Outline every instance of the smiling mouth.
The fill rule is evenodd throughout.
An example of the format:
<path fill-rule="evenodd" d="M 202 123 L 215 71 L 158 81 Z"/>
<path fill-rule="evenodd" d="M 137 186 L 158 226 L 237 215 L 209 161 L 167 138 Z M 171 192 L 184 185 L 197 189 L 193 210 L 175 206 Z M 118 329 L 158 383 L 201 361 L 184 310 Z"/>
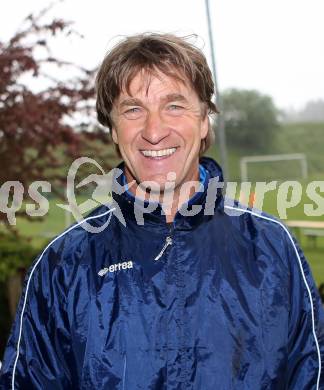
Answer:
<path fill-rule="evenodd" d="M 145 157 L 156 158 L 167 157 L 172 155 L 176 152 L 177 148 L 175 147 L 173 148 L 164 149 L 158 150 L 141 150 L 141 152 Z"/>

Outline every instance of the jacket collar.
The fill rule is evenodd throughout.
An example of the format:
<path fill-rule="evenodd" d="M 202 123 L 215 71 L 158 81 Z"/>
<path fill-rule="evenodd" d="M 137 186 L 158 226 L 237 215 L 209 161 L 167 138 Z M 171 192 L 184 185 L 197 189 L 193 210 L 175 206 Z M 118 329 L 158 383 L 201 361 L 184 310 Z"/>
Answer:
<path fill-rule="evenodd" d="M 205 213 L 206 201 L 210 179 L 213 178 L 219 182 L 223 182 L 223 176 L 221 168 L 213 159 L 203 156 L 200 160 L 200 175 L 201 191 L 195 193 L 190 199 L 186 205 L 185 203 L 176 214 L 173 223 L 173 228 L 180 230 L 189 230 L 194 228 L 200 224 L 203 220 L 211 218 L 210 212 Z M 112 195 L 114 200 L 118 204 L 126 223 L 136 224 L 151 228 L 160 227 L 162 225 L 167 226 L 165 214 L 160 204 L 146 201 L 142 201 L 136 198 L 130 191 L 126 190 L 121 195 L 113 191 Z M 213 200 L 212 210 L 216 210 L 220 206 L 222 198 L 221 190 L 217 190 Z M 127 186 L 124 174 L 114 178 L 120 186 Z M 117 167 L 124 172 L 124 161 Z M 198 207 L 199 211 L 193 212 Z M 210 197 L 209 202 L 210 207 Z"/>

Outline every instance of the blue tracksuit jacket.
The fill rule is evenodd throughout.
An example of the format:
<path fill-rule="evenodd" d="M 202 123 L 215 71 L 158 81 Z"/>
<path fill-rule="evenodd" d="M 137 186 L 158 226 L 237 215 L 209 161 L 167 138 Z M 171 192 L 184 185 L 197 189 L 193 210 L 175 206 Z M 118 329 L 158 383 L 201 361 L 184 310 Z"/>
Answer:
<path fill-rule="evenodd" d="M 283 224 L 269 216 L 244 209 L 238 214 L 239 205 L 227 206 L 219 192 L 212 215 L 205 214 L 206 189 L 194 195 L 188 207 L 189 213 L 193 204 L 203 206 L 195 216 L 177 214 L 172 224 L 167 224 L 159 205 L 154 211 L 144 214 L 143 225 L 137 224 L 135 199 L 130 193 L 114 194 L 114 200 L 122 212 L 126 225 L 122 223 L 113 210 L 103 206 L 93 212 L 86 221 L 98 228 L 107 222 L 107 227 L 96 234 L 83 229 L 81 224 L 74 225 L 52 241 L 35 261 L 26 278 L 16 317 L 5 353 L 0 379 L 0 389 L 32 389 L 59 390 L 63 389 L 148 390 L 199 390 L 324 389 L 324 377 L 322 371 L 324 344 L 323 311 L 311 273 L 303 254 Z M 213 160 L 205 158 L 200 161 L 204 188 L 210 177 L 220 177 L 220 169 Z"/>

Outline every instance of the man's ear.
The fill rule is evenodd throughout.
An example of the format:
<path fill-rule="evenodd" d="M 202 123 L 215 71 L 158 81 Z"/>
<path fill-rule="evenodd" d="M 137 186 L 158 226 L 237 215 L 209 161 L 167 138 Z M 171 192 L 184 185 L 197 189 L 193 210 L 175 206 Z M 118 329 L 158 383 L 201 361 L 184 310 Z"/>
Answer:
<path fill-rule="evenodd" d="M 112 138 L 114 143 L 117 144 L 118 144 L 118 137 L 117 132 L 115 128 L 116 127 L 112 127 L 111 132 Z"/>
<path fill-rule="evenodd" d="M 201 134 L 201 139 L 205 139 L 207 136 L 209 129 L 209 118 L 207 112 L 202 120 L 200 132 Z"/>

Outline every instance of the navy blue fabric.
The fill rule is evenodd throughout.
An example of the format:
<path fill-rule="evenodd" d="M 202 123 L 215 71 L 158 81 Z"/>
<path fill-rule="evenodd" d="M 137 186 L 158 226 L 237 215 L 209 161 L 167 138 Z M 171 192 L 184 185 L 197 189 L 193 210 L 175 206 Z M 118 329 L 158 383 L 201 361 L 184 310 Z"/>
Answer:
<path fill-rule="evenodd" d="M 113 196 L 126 219 L 126 227 L 104 205 L 94 211 L 91 216 L 102 215 L 90 221 L 93 226 L 102 226 L 111 215 L 109 226 L 100 233 L 91 234 L 78 225 L 53 242 L 35 262 L 27 275 L 22 296 L 5 353 L 0 379 L 0 389 L 103 389 L 107 390 L 164 389 L 172 390 L 285 389 L 324 389 L 324 377 L 321 373 L 319 352 L 324 351 L 323 311 L 311 273 L 303 254 L 284 227 L 277 221 L 266 215 L 254 215 L 248 210 L 240 215 L 230 215 L 220 192 L 216 200 L 214 215 L 205 215 L 206 185 L 212 176 L 222 180 L 220 168 L 213 160 L 205 158 L 200 161 L 206 172 L 201 176 L 205 191 L 197 192 L 189 203 L 189 210 L 192 205 L 202 205 L 200 212 L 193 216 L 183 216 L 178 212 L 172 225 L 167 224 L 161 207 L 144 216 L 144 225 L 137 225 L 135 209 L 135 198 L 128 193 Z M 123 263 L 116 271 L 98 275 L 99 271 L 118 263 Z M 161 251 L 170 235 L 172 240 L 158 260 L 154 260 Z"/>

